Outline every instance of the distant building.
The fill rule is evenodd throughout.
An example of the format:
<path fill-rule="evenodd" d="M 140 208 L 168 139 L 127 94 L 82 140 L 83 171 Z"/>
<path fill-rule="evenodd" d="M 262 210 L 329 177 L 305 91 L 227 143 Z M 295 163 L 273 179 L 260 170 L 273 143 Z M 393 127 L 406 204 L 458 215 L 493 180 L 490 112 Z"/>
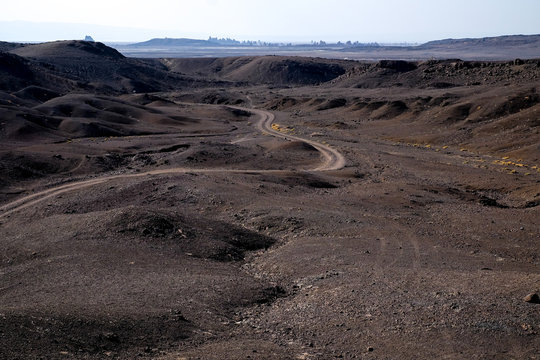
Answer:
<path fill-rule="evenodd" d="M 94 40 L 91 36 L 87 35 L 87 37 L 86 35 L 84 41 L 93 42 L 94 42 Z"/>

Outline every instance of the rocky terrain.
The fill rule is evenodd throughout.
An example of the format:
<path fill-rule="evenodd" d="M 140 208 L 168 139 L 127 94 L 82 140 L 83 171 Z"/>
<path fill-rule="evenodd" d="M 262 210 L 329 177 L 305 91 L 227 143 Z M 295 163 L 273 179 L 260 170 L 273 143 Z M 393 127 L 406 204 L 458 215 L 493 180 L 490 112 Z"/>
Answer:
<path fill-rule="evenodd" d="M 31 45 L 0 43 L 0 359 L 341 359 L 538 359 L 539 348 L 540 210 L 540 59 L 501 61 L 425 60 L 364 62 L 276 56 L 197 59 L 131 59 L 100 43 L 73 41 Z"/>

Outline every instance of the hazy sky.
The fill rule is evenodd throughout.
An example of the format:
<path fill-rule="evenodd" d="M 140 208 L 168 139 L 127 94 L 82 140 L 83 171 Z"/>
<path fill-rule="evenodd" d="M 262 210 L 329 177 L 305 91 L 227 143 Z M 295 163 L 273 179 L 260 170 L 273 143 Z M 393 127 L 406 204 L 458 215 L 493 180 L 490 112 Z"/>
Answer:
<path fill-rule="evenodd" d="M 155 37 L 187 37 L 206 38 L 210 35 L 248 40 L 306 41 L 313 40 L 337 41 L 420 42 L 444 38 L 479 37 L 512 34 L 540 34 L 540 0 L 366 0 L 149 0 L 18 0 L 2 2 L 0 14 L 0 41 L 38 41 L 80 38 L 88 33 L 100 41 L 140 41 Z M 61 23 L 58 25 L 21 23 L 20 21 L 47 23 Z"/>

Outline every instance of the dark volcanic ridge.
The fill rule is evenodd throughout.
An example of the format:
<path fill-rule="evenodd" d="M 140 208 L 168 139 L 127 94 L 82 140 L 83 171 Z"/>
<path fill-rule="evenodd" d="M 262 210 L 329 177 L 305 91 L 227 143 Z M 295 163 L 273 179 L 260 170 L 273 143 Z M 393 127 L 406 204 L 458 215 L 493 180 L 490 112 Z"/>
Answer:
<path fill-rule="evenodd" d="M 208 82 L 204 79 L 188 78 L 170 72 L 157 61 L 132 59 L 126 58 L 115 50 L 98 42 L 70 41 L 60 41 L 58 42 L 30 45 L 15 48 L 6 53 L 0 53 L 0 72 L 3 79 L 1 89 L 10 90 L 19 89 L 24 86 L 35 85 L 42 86 L 58 92 L 79 91 L 115 94 L 137 92 L 152 92 L 169 90 L 186 85 L 193 87 Z"/>
<path fill-rule="evenodd" d="M 166 59 L 162 61 L 171 71 L 194 76 L 202 76 L 206 78 L 214 78 L 223 80 L 251 84 L 294 85 L 315 85 L 329 81 L 342 75 L 353 66 L 352 62 L 314 58 L 271 56 L 258 57 L 215 58 L 195 59 Z"/>

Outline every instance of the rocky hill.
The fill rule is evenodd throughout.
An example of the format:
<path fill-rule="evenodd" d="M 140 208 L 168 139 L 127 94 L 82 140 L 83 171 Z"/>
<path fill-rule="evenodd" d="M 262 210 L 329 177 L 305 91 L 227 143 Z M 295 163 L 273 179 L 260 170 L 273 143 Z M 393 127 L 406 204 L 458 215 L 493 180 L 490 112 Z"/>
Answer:
<path fill-rule="evenodd" d="M 32 79 L 32 84 L 45 87 L 55 91 L 64 92 L 79 90 L 91 92 L 114 94 L 130 92 L 151 92 L 169 90 L 189 85 L 193 87 L 207 82 L 203 79 L 188 78 L 172 73 L 158 61 L 127 58 L 114 49 L 98 42 L 74 41 L 59 41 L 55 42 L 20 46 L 13 45 L 7 53 L 1 53 L 0 68 L 0 90 L 19 90 L 25 86 L 30 85 L 28 79 Z"/>
<path fill-rule="evenodd" d="M 323 83 L 334 79 L 346 73 L 347 70 L 353 68 L 354 62 L 313 58 L 274 56 L 264 56 L 262 57 L 203 58 L 185 59 L 176 58 L 163 60 L 164 64 L 172 71 L 191 75 L 195 75 L 232 81 L 256 84 L 291 85 L 310 85 Z"/>

